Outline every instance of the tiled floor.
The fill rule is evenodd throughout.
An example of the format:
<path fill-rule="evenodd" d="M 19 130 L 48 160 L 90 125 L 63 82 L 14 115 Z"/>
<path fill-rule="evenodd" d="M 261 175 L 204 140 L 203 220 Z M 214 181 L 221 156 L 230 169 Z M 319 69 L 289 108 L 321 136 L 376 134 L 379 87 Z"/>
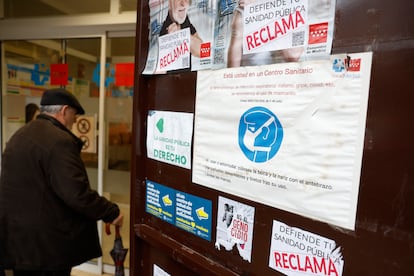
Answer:
<path fill-rule="evenodd" d="M 85 272 L 73 269 L 71 273 L 71 276 L 114 276 L 111 274 L 97 274 Z"/>

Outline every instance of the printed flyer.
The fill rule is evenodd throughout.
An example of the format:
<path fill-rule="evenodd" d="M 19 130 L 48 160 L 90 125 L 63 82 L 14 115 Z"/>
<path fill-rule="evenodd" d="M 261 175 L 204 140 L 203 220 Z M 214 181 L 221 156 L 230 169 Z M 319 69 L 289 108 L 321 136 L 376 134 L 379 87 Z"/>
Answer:
<path fill-rule="evenodd" d="M 153 181 L 147 180 L 146 183 L 146 212 L 183 230 L 209 241 L 211 240 L 212 208 L 212 201 L 193 195 L 179 191 Z"/>
<path fill-rule="evenodd" d="M 162 74 L 172 72 L 176 70 L 191 70 L 193 71 L 211 68 L 212 64 L 211 46 L 213 42 L 216 2 L 205 0 L 198 1 L 184 0 L 149 0 L 150 13 L 149 36 L 149 48 L 146 66 L 142 74 Z"/>
<path fill-rule="evenodd" d="M 149 51 L 145 68 L 142 74 L 158 74 L 174 72 L 178 69 L 195 71 L 231 67 L 252 66 L 288 62 L 303 61 L 328 56 L 331 52 L 334 28 L 335 10 L 335 1 L 331 0 L 202 0 L 195 1 L 186 0 L 150 0 Z M 186 29 L 190 34 L 190 39 L 185 39 L 176 33 Z"/>
<path fill-rule="evenodd" d="M 156 111 L 149 111 L 147 121 L 147 157 L 153 159 L 188 169 L 191 169 L 191 151 L 193 122 L 193 114 L 180 112 Z"/>
<path fill-rule="evenodd" d="M 307 217 L 349 229 L 354 230 L 361 167 L 371 66 L 372 52 L 343 55 L 333 55 L 328 59 L 248 67 L 242 67 L 203 71 L 198 72 L 194 132 L 193 165 L 192 176 L 195 183 Z M 214 105 L 214 112 L 210 109 Z"/>
<path fill-rule="evenodd" d="M 289 276 L 317 275 L 336 276 L 342 276 L 344 263 L 342 257 L 341 248 L 336 245 L 335 241 L 307 231 L 298 228 L 292 227 L 278 221 L 274 220 L 272 229 L 271 244 L 269 259 L 269 267 Z"/>
<path fill-rule="evenodd" d="M 153 264 L 153 276 L 170 276 L 170 274 L 165 271 L 161 268 L 155 264 Z"/>
<path fill-rule="evenodd" d="M 251 263 L 251 257 L 254 221 L 254 216 L 255 208 L 227 198 L 219 196 L 217 222 L 216 248 L 220 250 L 220 246 L 223 246 L 227 251 L 231 251 L 235 245 L 241 257 Z"/>
<path fill-rule="evenodd" d="M 169 34 L 164 35 L 159 38 L 159 61 L 157 65 L 157 71 L 165 71 L 181 69 L 190 68 L 190 61 L 189 63 L 190 56 L 190 32 L 189 28 L 187 28 L 182 30 Z"/>
<path fill-rule="evenodd" d="M 328 1 L 287 0 L 261 0 L 247 5 L 244 13 L 243 22 L 244 26 L 243 53 L 250 54 L 248 53 L 265 52 L 275 50 L 280 50 L 307 46 L 306 54 L 311 54 L 320 53 L 329 54 L 331 47 L 333 28 L 333 15 L 335 4 Z"/>
<path fill-rule="evenodd" d="M 176 194 L 176 219 L 175 224 L 177 227 L 209 241 L 211 240 L 211 233 L 212 211 L 212 205 L 211 201 L 203 198 L 199 197 L 186 193 L 177 191 Z"/>
<path fill-rule="evenodd" d="M 175 224 L 175 195 L 176 191 L 166 186 L 147 180 L 146 185 L 146 212 L 151 214 L 171 224 Z"/>
<path fill-rule="evenodd" d="M 329 55 L 332 47 L 335 10 L 335 1 L 328 0 L 240 0 L 231 7 L 232 12 L 220 13 L 215 26 L 214 62 L 213 69 L 229 67 L 253 66 L 287 62 L 303 61 Z"/>

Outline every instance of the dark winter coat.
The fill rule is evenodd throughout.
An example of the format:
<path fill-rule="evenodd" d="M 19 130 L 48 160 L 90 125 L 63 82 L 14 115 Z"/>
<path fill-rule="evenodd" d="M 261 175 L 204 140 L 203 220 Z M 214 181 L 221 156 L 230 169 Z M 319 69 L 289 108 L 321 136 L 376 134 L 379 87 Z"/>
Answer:
<path fill-rule="evenodd" d="M 117 205 L 110 202 L 91 189 L 85 168 L 80 156 L 82 142 L 54 118 L 41 114 L 32 122 L 19 129 L 8 142 L 1 161 L 2 165 L 0 183 L 0 266 L 19 269 L 42 270 L 66 269 L 102 255 L 98 235 L 96 221 L 101 219 L 105 222 L 110 222 L 119 216 L 119 209 Z"/>

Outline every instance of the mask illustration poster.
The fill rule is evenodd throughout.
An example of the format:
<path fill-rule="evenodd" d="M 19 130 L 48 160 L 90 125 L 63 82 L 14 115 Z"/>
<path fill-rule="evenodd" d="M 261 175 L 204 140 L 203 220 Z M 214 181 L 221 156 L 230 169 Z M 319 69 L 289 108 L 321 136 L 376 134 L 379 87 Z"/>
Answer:
<path fill-rule="evenodd" d="M 251 257 L 254 221 L 254 207 L 249 206 L 239 202 L 223 197 L 219 196 L 217 222 L 217 232 L 215 245 L 218 250 L 222 245 L 227 251 L 231 251 L 236 246 L 241 257 L 246 261 L 251 262 Z"/>
<path fill-rule="evenodd" d="M 349 229 L 354 229 L 361 167 L 371 66 L 372 52 L 343 55 L 333 55 L 328 59 L 216 70 L 199 71 L 197 81 L 192 176 L 195 183 L 314 219 Z"/>

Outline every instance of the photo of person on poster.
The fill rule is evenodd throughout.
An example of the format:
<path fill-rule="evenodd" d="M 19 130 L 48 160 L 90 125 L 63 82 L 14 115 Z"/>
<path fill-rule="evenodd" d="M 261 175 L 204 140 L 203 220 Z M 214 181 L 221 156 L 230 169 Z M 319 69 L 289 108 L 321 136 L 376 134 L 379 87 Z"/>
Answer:
<path fill-rule="evenodd" d="M 224 214 L 222 220 L 226 224 L 227 228 L 231 225 L 233 219 L 234 213 L 234 206 L 227 203 L 225 203 L 224 208 Z"/>
<path fill-rule="evenodd" d="M 251 253 L 253 236 L 254 220 L 254 214 L 255 210 L 254 207 L 226 198 L 220 196 L 218 204 L 217 225 L 217 229 L 215 247 L 219 250 L 223 248 L 228 251 L 231 251 L 236 248 L 242 258 L 250 263 L 251 259 Z"/>
<path fill-rule="evenodd" d="M 290 48 L 281 50 L 263 52 L 247 54 L 243 54 L 243 20 L 245 8 L 248 5 L 258 2 L 260 0 L 239 0 L 237 5 L 233 13 L 233 16 L 231 24 L 231 35 L 227 55 L 227 67 L 251 66 L 269 63 L 269 60 L 273 60 L 273 62 L 295 62 L 300 60 L 305 50 L 303 46 Z M 309 2 L 309 9 L 308 13 L 309 17 L 314 19 L 326 17 L 331 8 L 331 0 L 315 0 Z"/>
<path fill-rule="evenodd" d="M 330 54 L 332 44 L 335 13 L 335 0 L 298 0 L 292 1 L 282 0 L 278 1 L 266 0 L 221 0 L 217 1 L 199 0 L 195 2 L 191 0 L 149 0 L 150 12 L 150 31 L 149 36 L 150 46 L 146 66 L 142 74 L 159 74 L 188 70 L 194 71 L 244 66 L 257 66 L 277 63 L 294 62 L 316 59 Z"/>
<path fill-rule="evenodd" d="M 169 0 L 168 14 L 165 20 L 162 25 L 160 32 L 160 36 L 167 34 L 170 34 L 185 28 L 190 28 L 190 51 L 193 56 L 200 57 L 200 47 L 202 40 L 197 32 L 196 28 L 192 24 L 189 19 L 188 14 L 188 9 L 191 4 L 191 0 Z"/>

